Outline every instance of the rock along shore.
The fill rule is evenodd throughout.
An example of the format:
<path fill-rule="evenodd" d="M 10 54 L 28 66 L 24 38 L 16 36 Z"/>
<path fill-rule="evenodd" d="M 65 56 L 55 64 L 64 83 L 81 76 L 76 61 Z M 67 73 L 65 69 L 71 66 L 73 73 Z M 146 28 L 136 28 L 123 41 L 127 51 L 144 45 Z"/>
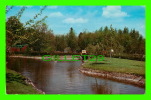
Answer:
<path fill-rule="evenodd" d="M 131 84 L 141 87 L 143 87 L 144 89 L 145 85 L 145 78 L 143 76 L 130 74 L 125 73 L 111 72 L 106 71 L 94 70 L 89 68 L 85 68 L 81 67 L 80 69 L 79 67 L 79 71 L 83 73 L 84 74 L 91 76 L 99 77 L 107 79 L 109 79 L 125 83 Z"/>
<path fill-rule="evenodd" d="M 37 93 L 44 94 L 46 93 L 36 87 L 30 79 L 26 77 L 26 80 L 25 80 L 27 84 L 32 85 L 33 88 L 37 91 L 39 92 Z"/>

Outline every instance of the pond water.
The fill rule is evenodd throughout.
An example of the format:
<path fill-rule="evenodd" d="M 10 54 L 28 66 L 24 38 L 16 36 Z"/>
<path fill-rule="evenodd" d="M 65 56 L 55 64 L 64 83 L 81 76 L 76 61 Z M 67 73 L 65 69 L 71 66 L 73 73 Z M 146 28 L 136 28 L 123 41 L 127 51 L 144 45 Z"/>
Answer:
<path fill-rule="evenodd" d="M 37 88 L 43 91 L 47 94 L 144 94 L 145 90 L 146 89 L 138 87 L 131 85 L 122 83 L 109 80 L 105 79 L 92 77 L 85 75 L 78 71 L 78 69 L 81 65 L 81 61 L 75 61 L 63 62 L 54 61 L 48 62 L 36 59 L 22 58 L 10 58 L 12 59 L 8 62 L 7 67 L 18 72 L 27 77 L 34 83 Z"/>

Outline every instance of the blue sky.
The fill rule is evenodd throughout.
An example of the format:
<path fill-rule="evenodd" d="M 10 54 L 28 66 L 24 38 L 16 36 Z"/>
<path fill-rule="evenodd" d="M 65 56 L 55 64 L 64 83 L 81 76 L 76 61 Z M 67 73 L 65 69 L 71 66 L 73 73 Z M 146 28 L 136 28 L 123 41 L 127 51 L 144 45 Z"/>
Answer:
<path fill-rule="evenodd" d="M 134 29 L 138 30 L 145 38 L 145 7 L 143 6 L 46 6 L 48 7 L 44 10 L 42 15 L 38 17 L 38 19 L 42 19 L 44 16 L 48 16 L 48 17 L 45 22 L 46 22 L 49 28 L 53 30 L 54 34 L 65 34 L 69 32 L 70 26 L 71 28 L 72 26 L 76 33 L 77 34 L 86 30 L 92 32 L 99 29 L 100 27 L 109 26 L 112 24 L 113 28 L 120 29 L 124 29 L 122 28 L 127 27 L 130 29 Z M 21 22 L 24 23 L 30 19 L 32 19 L 34 15 L 38 13 L 40 10 L 42 6 L 27 6 L 27 8 L 23 14 L 21 18 Z M 6 16 L 9 17 L 17 14 L 17 13 L 21 8 L 21 6 L 16 6 L 8 12 Z"/>

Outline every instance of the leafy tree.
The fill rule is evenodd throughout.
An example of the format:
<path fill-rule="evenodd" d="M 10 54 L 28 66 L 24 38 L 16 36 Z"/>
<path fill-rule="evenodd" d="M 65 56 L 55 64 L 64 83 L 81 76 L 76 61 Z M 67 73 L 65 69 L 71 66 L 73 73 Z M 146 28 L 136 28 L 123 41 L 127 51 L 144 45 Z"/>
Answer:
<path fill-rule="evenodd" d="M 65 35 L 56 35 L 55 38 L 56 50 L 59 51 L 65 51 L 63 50 L 67 47 L 66 36 Z"/>
<path fill-rule="evenodd" d="M 17 44 L 21 44 L 25 43 L 30 45 L 34 43 L 41 43 L 39 42 L 38 41 L 40 37 L 39 38 L 33 37 L 30 36 L 36 36 L 34 35 L 38 36 L 38 34 L 37 33 L 33 33 L 36 32 L 37 32 L 37 30 L 29 29 L 28 27 L 32 27 L 33 27 L 33 28 L 39 24 L 40 24 L 47 18 L 45 17 L 42 19 L 38 21 L 33 21 L 41 15 L 43 10 L 44 10 L 46 6 L 45 6 L 42 8 L 41 9 L 39 13 L 35 15 L 33 19 L 31 19 L 24 24 L 26 25 L 23 25 L 20 21 L 20 19 L 23 13 L 27 7 L 23 6 L 23 8 L 22 6 L 20 10 L 15 16 L 11 16 L 11 17 L 7 19 L 6 26 L 7 46 L 7 50 L 8 54 L 10 51 L 10 47 Z M 13 6 L 7 6 L 6 9 L 6 13 L 8 13 L 12 8 L 13 10 Z M 32 33 L 27 33 L 29 30 L 32 31 Z M 31 38 L 35 38 L 36 39 L 31 39 Z M 31 40 L 33 41 L 28 41 Z M 29 26 L 27 27 L 25 26 Z M 31 24 L 32 23 L 34 24 Z"/>
<path fill-rule="evenodd" d="M 50 52 L 57 51 L 62 51 L 67 50 L 68 52 L 72 51 L 72 52 L 76 51 L 80 52 L 81 50 L 86 49 L 90 54 L 94 54 L 96 55 L 101 54 L 105 54 L 101 52 L 106 52 L 106 54 L 109 54 L 111 49 L 115 50 L 114 51 L 114 54 L 118 55 L 127 54 L 133 55 L 134 54 L 144 55 L 145 53 L 145 38 L 142 36 L 140 34 L 137 30 L 133 29 L 130 30 L 127 26 L 123 29 L 119 29 L 119 30 L 113 28 L 112 25 L 110 27 L 106 26 L 99 29 L 93 32 L 84 31 L 82 32 L 77 36 L 76 36 L 75 32 L 72 27 L 70 29 L 68 34 L 66 35 L 54 35 L 52 30 L 48 29 L 48 25 L 45 22 L 46 16 L 40 20 L 36 20 L 42 13 L 46 6 L 42 7 L 39 12 L 33 16 L 33 18 L 24 23 L 24 24 L 20 22 L 20 18 L 21 18 L 23 13 L 26 9 L 28 7 L 22 7 L 18 13 L 14 16 L 12 16 L 7 19 L 6 26 L 7 47 L 7 51 L 9 51 L 9 48 L 14 45 L 19 44 L 28 44 L 29 50 L 30 52 L 34 51 L 52 53 Z M 7 6 L 6 9 L 6 13 L 9 13 L 13 7 L 14 6 Z"/>
<path fill-rule="evenodd" d="M 24 40 L 25 38 L 23 35 L 26 33 L 24 32 L 25 30 L 23 27 L 23 25 L 16 16 L 12 16 L 9 18 L 8 19 L 6 23 L 6 35 L 7 43 L 6 41 L 7 45 L 7 46 L 8 51 L 10 47 L 14 45 L 19 44 L 23 42 L 23 38 Z"/>

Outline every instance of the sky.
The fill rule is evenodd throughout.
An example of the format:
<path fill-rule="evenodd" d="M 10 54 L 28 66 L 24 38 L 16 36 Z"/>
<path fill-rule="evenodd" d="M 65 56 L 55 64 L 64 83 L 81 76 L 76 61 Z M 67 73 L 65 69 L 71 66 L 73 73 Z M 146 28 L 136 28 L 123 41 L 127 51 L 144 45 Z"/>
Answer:
<path fill-rule="evenodd" d="M 44 16 L 48 16 L 48 17 L 45 21 L 49 28 L 49 29 L 53 30 L 53 33 L 56 34 L 67 34 L 69 31 L 71 27 L 75 30 L 76 34 L 78 34 L 81 32 L 86 31 L 93 32 L 100 29 L 101 27 L 110 26 L 112 23 L 112 27 L 118 29 L 124 29 L 122 28 L 127 27 L 130 29 L 134 29 L 138 30 L 140 34 L 145 37 L 145 6 L 47 6 L 45 10 L 43 12 L 41 16 L 39 16 L 37 20 L 39 20 L 43 18 Z M 42 7 L 43 6 L 27 6 L 27 8 L 20 19 L 22 23 L 24 23 L 35 16 L 35 14 L 39 13 L 39 12 Z M 15 6 L 14 8 L 9 11 L 6 15 L 7 19 L 8 17 L 16 15 L 21 8 L 23 6 Z"/>

